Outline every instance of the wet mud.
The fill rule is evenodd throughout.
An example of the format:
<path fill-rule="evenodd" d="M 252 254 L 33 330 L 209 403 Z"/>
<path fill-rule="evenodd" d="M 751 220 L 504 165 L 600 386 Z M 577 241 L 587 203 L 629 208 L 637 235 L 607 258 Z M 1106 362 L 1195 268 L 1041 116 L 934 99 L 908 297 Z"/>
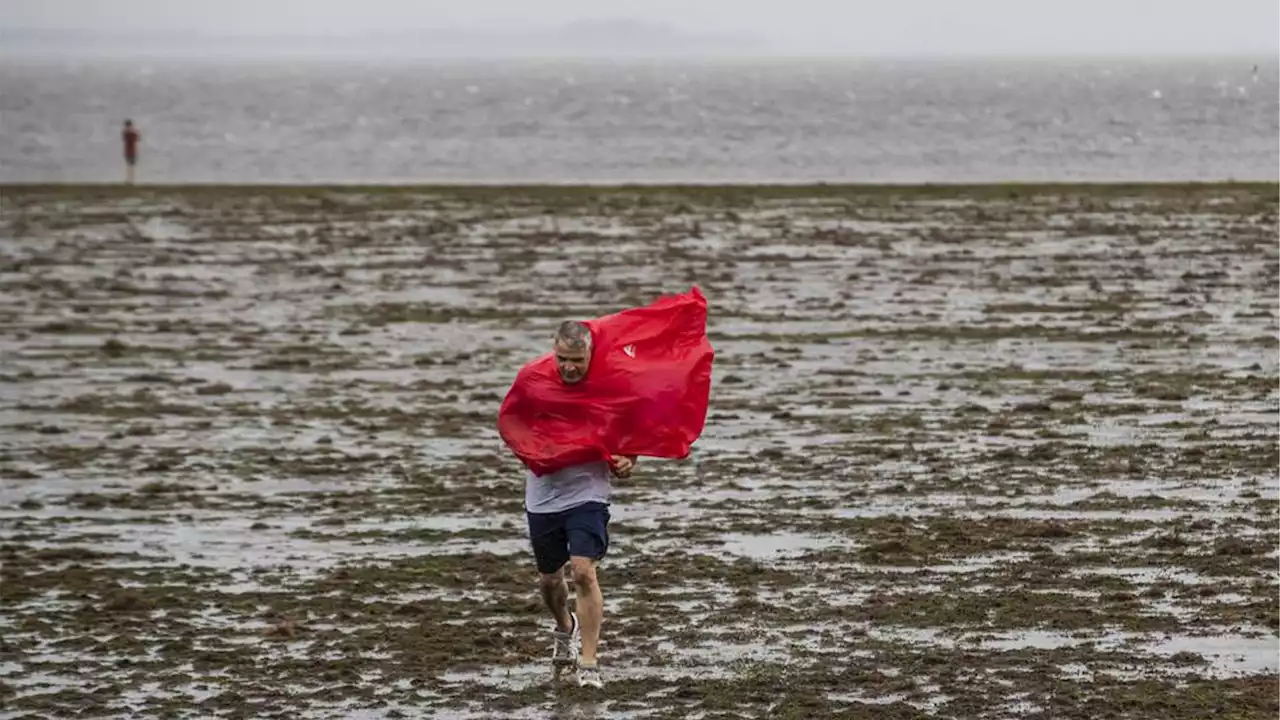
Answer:
<path fill-rule="evenodd" d="M 1278 710 L 1278 307 L 1276 186 L 1223 187 L 485 189 L 7 188 L 0 192 L 0 716 L 16 718 L 974 718 L 1274 719 Z M 687 461 L 642 460 L 633 479 L 616 483 L 610 555 L 599 570 L 608 612 L 601 647 L 603 693 L 551 682 L 549 621 L 539 602 L 522 513 L 523 473 L 495 436 L 496 407 L 520 363 L 543 351 L 558 320 L 606 313 L 696 284 L 708 295 L 717 360 L 708 429 Z"/>

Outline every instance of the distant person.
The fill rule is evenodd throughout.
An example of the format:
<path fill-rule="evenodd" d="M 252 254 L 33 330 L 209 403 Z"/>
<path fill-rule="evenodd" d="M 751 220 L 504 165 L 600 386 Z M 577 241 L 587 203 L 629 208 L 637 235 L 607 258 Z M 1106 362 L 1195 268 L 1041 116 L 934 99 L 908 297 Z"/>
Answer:
<path fill-rule="evenodd" d="M 127 168 L 127 183 L 133 184 L 135 180 L 135 168 L 137 160 L 137 152 L 138 144 L 141 139 L 140 133 L 136 130 L 131 120 L 125 119 L 122 136 L 124 151 L 124 156 Z"/>

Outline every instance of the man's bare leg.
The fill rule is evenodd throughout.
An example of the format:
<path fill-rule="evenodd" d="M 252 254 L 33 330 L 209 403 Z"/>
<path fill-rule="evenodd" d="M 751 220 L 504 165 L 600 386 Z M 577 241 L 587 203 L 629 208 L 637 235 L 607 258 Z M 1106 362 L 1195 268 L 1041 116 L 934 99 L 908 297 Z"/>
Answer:
<path fill-rule="evenodd" d="M 131 163 L 127 163 L 127 183 L 131 185 L 134 184 L 135 178 L 135 166 Z"/>
<path fill-rule="evenodd" d="M 581 663 L 585 665 L 595 665 L 597 647 L 603 619 L 603 599 L 596 572 L 596 562 L 591 558 L 575 556 L 570 559 L 576 594 L 576 609 L 581 629 Z"/>
<path fill-rule="evenodd" d="M 539 586 L 545 604 L 552 614 L 557 624 L 557 630 L 566 633 L 572 631 L 572 622 L 568 607 L 568 590 L 562 572 L 547 574 L 540 574 L 540 581 Z"/>
<path fill-rule="evenodd" d="M 545 573 L 540 575 L 539 586 L 544 602 L 556 621 L 556 631 L 553 635 L 555 640 L 551 659 L 554 677 L 559 680 L 563 670 L 576 666 L 578 661 L 578 653 L 575 643 L 575 623 L 568 609 L 568 590 L 563 573 L 563 570 L 555 573 Z"/>

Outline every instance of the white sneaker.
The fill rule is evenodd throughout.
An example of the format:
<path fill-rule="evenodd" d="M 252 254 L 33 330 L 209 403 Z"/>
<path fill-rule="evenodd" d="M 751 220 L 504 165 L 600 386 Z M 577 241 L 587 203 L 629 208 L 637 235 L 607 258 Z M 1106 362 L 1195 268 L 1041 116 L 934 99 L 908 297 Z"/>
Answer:
<path fill-rule="evenodd" d="M 579 665 L 577 673 L 578 684 L 582 687 L 603 688 L 603 680 L 598 665 Z"/>
<path fill-rule="evenodd" d="M 553 648 L 552 663 L 557 669 L 566 666 L 572 666 L 577 664 L 579 652 L 580 630 L 578 619 L 575 613 L 570 613 L 572 624 L 571 632 L 562 632 L 558 630 L 553 630 L 554 643 Z"/>

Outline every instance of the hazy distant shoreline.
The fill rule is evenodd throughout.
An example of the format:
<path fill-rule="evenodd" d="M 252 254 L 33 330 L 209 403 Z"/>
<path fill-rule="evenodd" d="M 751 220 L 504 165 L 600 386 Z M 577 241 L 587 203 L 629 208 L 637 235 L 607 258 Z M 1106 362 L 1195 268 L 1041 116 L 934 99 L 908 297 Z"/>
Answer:
<path fill-rule="evenodd" d="M 18 64 L 107 63 L 142 63 L 161 62 L 175 66 L 303 64 L 320 66 L 350 64 L 395 66 L 432 65 L 607 64 L 656 64 L 714 65 L 718 64 L 771 65 L 792 63 L 849 64 L 885 62 L 930 64 L 944 62 L 958 66 L 990 64 L 1039 63 L 1157 63 L 1236 62 L 1246 69 L 1253 64 L 1265 68 L 1277 64 L 1277 54 L 1263 51 L 1242 51 L 1226 53 L 1101 53 L 1017 52 L 980 54 L 857 52 L 812 51 L 800 52 L 744 45 L 739 48 L 690 47 L 659 50 L 580 50 L 561 46 L 530 50 L 512 49 L 481 53 L 468 48 L 434 53 L 397 50 L 394 46 L 374 48 L 311 45 L 301 47 L 262 43 L 261 51 L 193 46 L 168 49 L 140 47 L 34 49 L 5 44 L 0 34 L 0 63 Z"/>
<path fill-rule="evenodd" d="M 554 27 L 517 31 L 468 28 L 439 28 L 418 30 L 313 34 L 215 34 L 192 30 L 176 31 L 103 32 L 36 28 L 0 28 L 0 60 L 117 60 L 215 61 L 226 62 L 274 60 L 313 61 L 427 61 L 664 60 L 799 60 L 952 59 L 960 62 L 990 60 L 1173 60 L 1236 59 L 1262 63 L 1275 63 L 1276 51 L 1266 48 L 1247 48 L 1225 52 L 1068 52 L 1054 51 L 973 53 L 866 50 L 798 49 L 774 45 L 764 38 L 747 34 L 685 32 L 665 24 L 624 21 L 585 21 Z"/>
<path fill-rule="evenodd" d="M 399 31 L 305 34 L 260 33 L 235 35 L 202 33 L 197 31 L 112 33 L 67 30 L 19 29 L 0 31 L 0 56 L 73 58 L 102 57 L 212 58 L 263 59 L 280 58 L 417 59 L 526 59 L 555 56 L 588 58 L 679 57 L 768 54 L 771 50 L 762 39 L 746 35 L 682 32 L 664 24 L 623 21 L 588 21 L 541 29 L 519 30 L 484 30 L 469 28 L 443 28 Z"/>

